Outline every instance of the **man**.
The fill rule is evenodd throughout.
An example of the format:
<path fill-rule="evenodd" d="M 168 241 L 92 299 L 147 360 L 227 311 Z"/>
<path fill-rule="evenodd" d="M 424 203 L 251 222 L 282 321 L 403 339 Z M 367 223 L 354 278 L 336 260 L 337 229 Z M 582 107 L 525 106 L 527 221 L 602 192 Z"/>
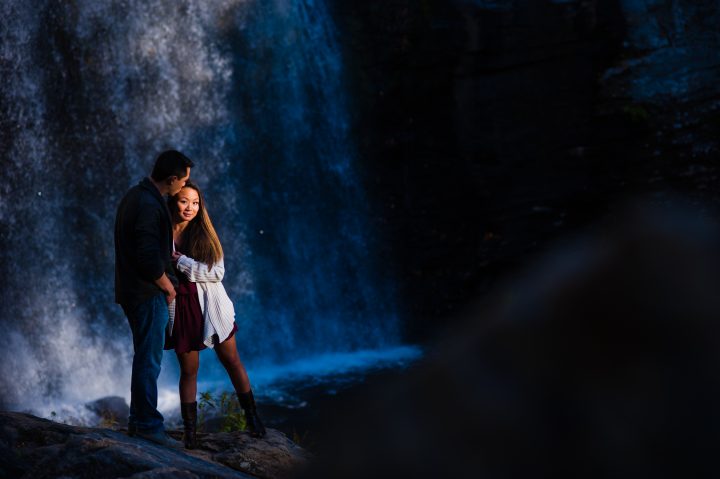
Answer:
<path fill-rule="evenodd" d="M 144 179 L 126 193 L 117 210 L 115 225 L 115 290 L 116 302 L 122 306 L 129 323 L 133 337 L 134 354 L 132 367 L 129 433 L 166 446 L 182 447 L 181 443 L 172 439 L 165 433 L 162 414 L 157 410 L 157 384 L 163 352 L 165 329 L 169 319 L 168 306 L 175 298 L 177 281 L 171 268 L 171 254 L 173 250 L 172 223 L 164 195 L 173 195 L 180 191 L 190 177 L 190 168 L 194 166 L 191 160 L 178 151 L 168 150 L 157 157 L 151 176 Z"/>

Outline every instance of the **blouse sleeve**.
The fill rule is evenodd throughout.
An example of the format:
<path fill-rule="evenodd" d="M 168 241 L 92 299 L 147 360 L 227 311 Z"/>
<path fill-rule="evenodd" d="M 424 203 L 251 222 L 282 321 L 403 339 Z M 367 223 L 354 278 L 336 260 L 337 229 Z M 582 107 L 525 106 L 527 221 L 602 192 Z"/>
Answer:
<path fill-rule="evenodd" d="M 204 263 L 195 260 L 187 256 L 182 255 L 177 262 L 177 269 L 187 275 L 189 280 L 193 282 L 221 282 L 224 276 L 224 263 L 222 258 L 215 264 L 211 267 Z"/>

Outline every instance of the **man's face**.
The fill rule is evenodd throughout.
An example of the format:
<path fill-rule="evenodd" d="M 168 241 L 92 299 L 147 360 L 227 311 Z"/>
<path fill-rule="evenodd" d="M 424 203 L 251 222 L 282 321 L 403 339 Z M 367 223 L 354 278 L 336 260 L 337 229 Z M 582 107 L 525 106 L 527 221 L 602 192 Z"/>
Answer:
<path fill-rule="evenodd" d="M 173 196 L 176 194 L 184 187 L 190 176 L 190 169 L 188 166 L 186 170 L 186 175 L 182 178 L 172 177 L 174 178 L 170 184 L 169 189 L 168 195 Z"/>

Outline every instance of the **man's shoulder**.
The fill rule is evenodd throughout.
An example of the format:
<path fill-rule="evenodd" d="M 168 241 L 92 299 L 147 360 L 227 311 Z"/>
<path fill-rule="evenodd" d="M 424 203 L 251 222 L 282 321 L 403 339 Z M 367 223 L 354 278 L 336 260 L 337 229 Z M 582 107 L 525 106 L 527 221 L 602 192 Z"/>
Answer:
<path fill-rule="evenodd" d="M 145 188 L 141 187 L 141 182 L 132 186 L 128 189 L 123 197 L 123 201 L 130 198 L 137 197 L 140 195 L 142 195 Z"/>
<path fill-rule="evenodd" d="M 152 191 L 145 187 L 141 182 L 131 187 L 126 193 L 122 199 L 118 207 L 118 215 L 125 217 L 129 215 L 134 216 L 138 214 L 149 215 L 163 214 L 165 211 L 162 202 L 154 195 Z"/>
<path fill-rule="evenodd" d="M 129 189 L 124 196 L 124 200 L 131 199 L 145 203 L 145 202 L 149 203 L 163 205 L 158 200 L 162 201 L 162 199 L 157 192 L 152 190 L 146 183 L 145 179 Z M 155 186 L 149 185 L 153 188 Z"/>

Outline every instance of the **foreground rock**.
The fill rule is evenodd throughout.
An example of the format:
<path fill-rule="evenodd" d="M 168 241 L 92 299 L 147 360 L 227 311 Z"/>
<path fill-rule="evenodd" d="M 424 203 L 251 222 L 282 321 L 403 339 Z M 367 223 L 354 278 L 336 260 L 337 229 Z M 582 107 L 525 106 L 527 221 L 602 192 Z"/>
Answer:
<path fill-rule="evenodd" d="M 278 431 L 270 429 L 266 438 L 257 440 L 242 432 L 206 434 L 201 437 L 201 449 L 195 451 L 175 450 L 156 445 L 141 439 L 132 438 L 121 432 L 108 429 L 90 428 L 65 425 L 22 413 L 0 412 L 0 477 L 18 477 L 47 478 L 51 477 L 98 478 L 128 477 L 137 478 L 245 478 L 252 477 L 277 478 L 286 477 L 306 464 L 309 455 Z"/>
<path fill-rule="evenodd" d="M 237 470 L 250 473 L 255 476 L 271 478 L 285 477 L 303 466 L 309 458 L 308 454 L 279 431 L 269 429 L 266 437 L 261 440 L 254 439 L 245 433 L 234 432 L 230 433 L 197 434 L 201 449 L 189 452 L 197 457 L 204 458 L 223 464 Z M 180 440 L 181 433 L 174 436 Z"/>

